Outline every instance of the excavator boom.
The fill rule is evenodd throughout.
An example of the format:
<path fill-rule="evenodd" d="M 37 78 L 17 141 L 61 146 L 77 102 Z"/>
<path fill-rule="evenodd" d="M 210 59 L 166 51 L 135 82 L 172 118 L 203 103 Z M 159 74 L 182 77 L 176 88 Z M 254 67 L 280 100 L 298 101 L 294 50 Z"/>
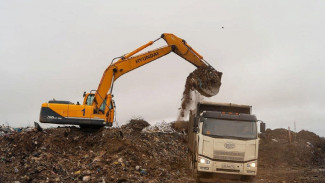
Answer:
<path fill-rule="evenodd" d="M 142 66 L 168 54 L 172 51 L 197 67 L 205 66 L 210 65 L 204 61 L 202 56 L 198 54 L 195 50 L 188 45 L 185 40 L 181 39 L 176 36 L 172 34 L 165 33 L 160 36 L 166 41 L 168 45 L 145 53 L 134 56 L 133 55 L 153 44 L 156 41 L 151 41 L 128 54 L 127 54 L 115 63 L 110 65 L 105 71 L 103 75 L 97 90 L 94 101 L 93 105 L 97 110 L 101 106 L 108 92 L 112 87 L 113 82 L 122 75 L 130 71 Z"/>

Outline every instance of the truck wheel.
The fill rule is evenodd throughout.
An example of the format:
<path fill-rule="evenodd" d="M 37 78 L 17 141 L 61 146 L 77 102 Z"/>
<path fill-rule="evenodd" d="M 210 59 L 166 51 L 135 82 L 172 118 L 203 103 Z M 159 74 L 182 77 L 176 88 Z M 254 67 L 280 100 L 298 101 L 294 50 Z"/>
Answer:
<path fill-rule="evenodd" d="M 200 173 L 196 171 L 195 175 L 195 179 L 196 183 L 202 183 L 201 179 L 200 181 L 201 176 Z"/>
<path fill-rule="evenodd" d="M 255 182 L 255 176 L 251 176 L 245 175 L 246 176 L 241 176 L 240 179 L 241 181 L 248 182 Z"/>
<path fill-rule="evenodd" d="M 187 156 L 188 167 L 191 171 L 193 169 L 192 162 L 192 157 L 189 153 Z"/>
<path fill-rule="evenodd" d="M 191 165 L 192 173 L 193 177 L 196 183 L 200 183 L 201 182 L 200 179 L 200 174 L 197 169 L 197 167 L 195 161 L 195 155 L 193 155 L 189 158 L 191 158 L 190 165 L 191 163 L 190 167 Z"/>

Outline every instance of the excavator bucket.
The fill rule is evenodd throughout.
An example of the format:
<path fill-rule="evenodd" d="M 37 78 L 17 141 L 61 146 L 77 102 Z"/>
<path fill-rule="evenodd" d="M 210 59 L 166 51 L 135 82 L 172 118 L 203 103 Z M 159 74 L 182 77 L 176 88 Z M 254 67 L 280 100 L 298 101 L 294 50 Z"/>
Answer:
<path fill-rule="evenodd" d="M 189 75 L 186 80 L 185 89 L 184 89 L 182 101 L 180 115 L 179 117 L 185 117 L 188 107 L 193 99 L 191 95 L 192 95 L 191 91 L 195 90 L 199 92 L 202 95 L 206 97 L 211 97 L 217 94 L 218 94 L 221 85 L 221 81 L 222 73 L 215 70 L 213 67 L 209 66 L 202 66 L 200 67 L 199 67 L 191 73 Z"/>
<path fill-rule="evenodd" d="M 217 95 L 219 91 L 220 87 L 220 85 L 219 85 L 215 84 L 217 85 L 212 85 L 204 88 L 202 87 L 197 88 L 197 91 L 202 95 L 206 97 L 211 97 Z M 200 81 L 202 80 L 198 80 L 198 83 L 202 82 Z"/>
<path fill-rule="evenodd" d="M 222 73 L 217 71 L 213 68 L 209 66 L 210 67 L 200 67 L 198 68 L 189 75 L 187 79 L 187 83 L 188 81 L 192 87 L 192 89 L 196 89 L 200 94 L 207 97 L 211 97 L 217 94 L 218 94 L 221 85 L 221 81 Z"/>
<path fill-rule="evenodd" d="M 210 83 L 205 86 L 205 87 L 201 85 L 200 86 L 198 89 L 201 94 L 207 97 L 211 97 L 218 94 L 221 85 L 221 81 L 222 73 L 215 70 L 213 71 L 216 75 L 213 77 L 208 78 L 211 79 L 206 83 Z M 200 80 L 197 82 L 201 83 L 202 81 Z"/>

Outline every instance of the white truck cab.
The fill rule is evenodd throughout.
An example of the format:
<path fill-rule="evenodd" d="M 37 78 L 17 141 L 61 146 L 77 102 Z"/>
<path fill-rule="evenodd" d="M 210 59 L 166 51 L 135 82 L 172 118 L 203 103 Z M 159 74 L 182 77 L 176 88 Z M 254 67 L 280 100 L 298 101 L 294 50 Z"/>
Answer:
<path fill-rule="evenodd" d="M 206 178 L 208 173 L 213 176 L 217 174 L 228 174 L 244 176 L 255 176 L 257 173 L 257 165 L 259 141 L 257 126 L 257 120 L 256 116 L 251 114 L 252 107 L 247 105 L 240 105 L 229 103 L 200 102 L 197 106 L 196 110 L 191 111 L 189 123 L 189 135 L 188 144 L 192 155 L 191 158 L 192 166 L 198 179 L 199 179 L 202 174 Z"/>

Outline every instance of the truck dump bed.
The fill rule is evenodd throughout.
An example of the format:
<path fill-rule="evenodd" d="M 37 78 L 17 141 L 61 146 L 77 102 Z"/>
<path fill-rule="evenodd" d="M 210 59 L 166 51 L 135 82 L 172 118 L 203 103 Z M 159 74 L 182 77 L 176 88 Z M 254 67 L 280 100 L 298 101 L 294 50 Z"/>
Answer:
<path fill-rule="evenodd" d="M 251 114 L 252 108 L 251 106 L 247 105 L 241 105 L 229 103 L 219 103 L 203 101 L 197 104 L 197 114 L 199 114 L 204 111 L 212 111 L 227 112 L 248 114 Z"/>

